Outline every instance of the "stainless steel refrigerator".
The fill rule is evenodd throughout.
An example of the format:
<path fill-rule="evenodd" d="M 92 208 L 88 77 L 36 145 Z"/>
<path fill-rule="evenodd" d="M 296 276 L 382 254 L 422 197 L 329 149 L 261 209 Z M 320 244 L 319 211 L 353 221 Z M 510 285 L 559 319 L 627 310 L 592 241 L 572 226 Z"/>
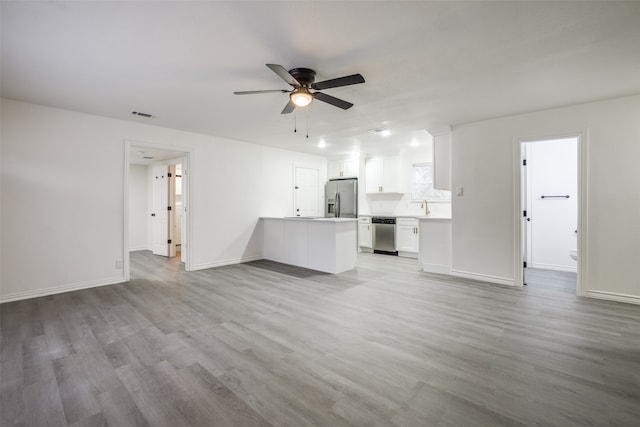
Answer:
<path fill-rule="evenodd" d="M 348 178 L 346 179 L 333 179 L 328 181 L 325 186 L 325 217 L 334 217 L 357 218 L 357 178 Z"/>

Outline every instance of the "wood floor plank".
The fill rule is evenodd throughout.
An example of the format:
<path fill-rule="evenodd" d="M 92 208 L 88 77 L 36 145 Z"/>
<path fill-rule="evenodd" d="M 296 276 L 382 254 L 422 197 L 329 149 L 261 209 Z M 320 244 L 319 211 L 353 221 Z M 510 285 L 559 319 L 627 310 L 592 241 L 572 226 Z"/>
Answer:
<path fill-rule="evenodd" d="M 80 358 L 81 357 L 76 354 L 65 357 L 56 359 L 54 365 L 58 389 L 64 410 L 66 419 L 68 424 L 73 424 L 81 420 L 92 416 L 101 412 L 100 406 L 92 390 L 88 379 L 84 372 Z"/>
<path fill-rule="evenodd" d="M 24 387 L 22 399 L 24 406 L 24 425 L 29 427 L 62 426 L 67 424 L 61 399 L 56 379 L 52 378 L 30 384 Z"/>
<path fill-rule="evenodd" d="M 178 262 L 143 251 L 131 254 L 131 282 L 0 305 L 0 423 L 4 426 L 52 425 L 95 426 L 453 426 L 638 427 L 640 423 L 640 306 L 576 298 L 575 274 L 530 270 L 525 288 L 518 289 L 422 272 L 416 260 L 373 254 L 360 254 L 356 269 L 335 276 L 265 260 L 186 273 Z"/>

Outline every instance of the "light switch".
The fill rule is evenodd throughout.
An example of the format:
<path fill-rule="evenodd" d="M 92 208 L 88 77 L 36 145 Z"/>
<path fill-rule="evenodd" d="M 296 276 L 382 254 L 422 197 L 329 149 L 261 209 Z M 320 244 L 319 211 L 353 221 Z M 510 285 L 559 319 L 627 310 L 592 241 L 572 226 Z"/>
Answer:
<path fill-rule="evenodd" d="M 457 187 L 456 186 L 455 191 L 456 196 L 463 196 L 464 192 L 463 187 Z"/>

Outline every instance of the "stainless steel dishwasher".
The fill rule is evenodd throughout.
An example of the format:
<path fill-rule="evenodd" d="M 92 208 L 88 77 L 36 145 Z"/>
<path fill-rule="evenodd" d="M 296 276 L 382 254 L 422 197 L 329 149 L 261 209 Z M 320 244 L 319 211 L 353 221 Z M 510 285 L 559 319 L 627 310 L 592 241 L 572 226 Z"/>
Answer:
<path fill-rule="evenodd" d="M 396 217 L 372 217 L 371 221 L 373 226 L 373 245 L 374 253 L 393 255 L 398 255 L 398 251 L 396 249 L 396 241 L 395 237 L 396 221 Z"/>

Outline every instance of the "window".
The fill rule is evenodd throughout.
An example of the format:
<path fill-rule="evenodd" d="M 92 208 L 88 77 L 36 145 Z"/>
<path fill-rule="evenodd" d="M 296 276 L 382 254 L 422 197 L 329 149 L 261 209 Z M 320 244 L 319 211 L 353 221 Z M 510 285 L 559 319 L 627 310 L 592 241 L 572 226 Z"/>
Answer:
<path fill-rule="evenodd" d="M 433 163 L 429 162 L 429 163 L 412 164 L 412 200 L 417 201 L 427 200 L 430 201 L 450 201 L 451 197 L 450 191 L 444 190 L 438 190 L 433 187 Z"/>

